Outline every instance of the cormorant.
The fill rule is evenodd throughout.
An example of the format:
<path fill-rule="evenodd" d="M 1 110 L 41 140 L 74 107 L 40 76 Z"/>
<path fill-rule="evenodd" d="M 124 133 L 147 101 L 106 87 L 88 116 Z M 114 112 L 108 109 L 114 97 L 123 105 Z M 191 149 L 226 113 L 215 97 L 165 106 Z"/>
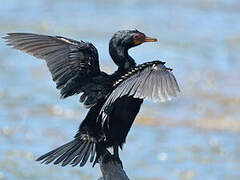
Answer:
<path fill-rule="evenodd" d="M 118 68 L 113 74 L 109 75 L 101 71 L 99 67 L 99 60 L 97 50 L 92 43 L 81 41 L 79 42 L 71 39 L 59 36 L 53 36 L 25 33 L 9 33 L 4 38 L 9 46 L 44 60 L 45 60 L 50 71 L 53 79 L 56 83 L 56 88 L 60 90 L 61 98 L 65 98 L 77 94 L 81 93 L 80 100 L 89 110 L 85 118 L 80 125 L 78 131 L 73 140 L 41 156 L 37 160 L 47 164 L 52 162 L 64 166 L 68 164 L 75 166 L 77 165 L 84 166 L 90 156 L 90 162 L 96 162 L 99 155 L 108 147 L 113 147 L 114 157 L 119 159 L 118 147 L 121 148 L 131 127 L 134 120 L 140 109 L 143 99 L 148 98 L 163 101 L 177 95 L 180 91 L 176 79 L 172 73 L 172 69 L 165 67 L 165 63 L 158 60 L 144 63 L 137 66 L 133 58 L 128 54 L 128 50 L 145 42 L 154 42 L 158 39 L 148 37 L 143 33 L 136 30 L 122 30 L 114 34 L 109 43 L 109 52 L 112 59 Z"/>

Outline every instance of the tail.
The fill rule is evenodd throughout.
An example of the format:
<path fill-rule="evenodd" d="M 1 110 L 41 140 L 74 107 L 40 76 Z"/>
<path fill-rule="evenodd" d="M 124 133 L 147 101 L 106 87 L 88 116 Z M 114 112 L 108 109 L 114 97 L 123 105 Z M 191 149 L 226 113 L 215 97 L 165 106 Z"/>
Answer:
<path fill-rule="evenodd" d="M 81 167 L 84 166 L 89 158 L 90 156 L 90 162 L 94 162 L 94 164 L 95 164 L 97 160 L 96 161 L 97 155 L 94 161 L 94 158 L 97 153 L 96 154 L 96 150 L 97 142 L 92 139 L 85 136 L 86 137 L 79 138 L 75 138 L 74 140 L 67 143 L 43 155 L 36 160 L 37 161 L 42 161 L 42 163 L 47 164 L 53 162 L 53 164 L 60 164 L 63 166 L 65 166 L 69 164 L 73 166 L 80 164 Z"/>

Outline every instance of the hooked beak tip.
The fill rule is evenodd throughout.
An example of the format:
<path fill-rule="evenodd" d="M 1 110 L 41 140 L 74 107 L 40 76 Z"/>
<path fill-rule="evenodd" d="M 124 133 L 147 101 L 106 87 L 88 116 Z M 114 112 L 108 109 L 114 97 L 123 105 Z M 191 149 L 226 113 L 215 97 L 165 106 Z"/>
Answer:
<path fill-rule="evenodd" d="M 149 37 L 145 37 L 144 42 L 156 42 L 159 41 L 155 38 Z"/>

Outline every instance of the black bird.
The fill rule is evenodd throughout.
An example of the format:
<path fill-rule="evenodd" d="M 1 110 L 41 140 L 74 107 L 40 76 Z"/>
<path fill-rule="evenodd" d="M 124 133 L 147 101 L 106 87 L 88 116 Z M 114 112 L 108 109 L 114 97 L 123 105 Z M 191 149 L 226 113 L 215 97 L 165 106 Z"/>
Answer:
<path fill-rule="evenodd" d="M 147 62 L 137 66 L 133 58 L 128 54 L 128 50 L 145 42 L 154 42 L 158 39 L 148 37 L 143 33 L 136 30 L 123 30 L 114 34 L 109 43 L 109 51 L 112 58 L 118 68 L 113 74 L 109 75 L 101 71 L 99 67 L 99 61 L 97 49 L 91 43 L 82 41 L 79 42 L 74 40 L 59 36 L 53 36 L 25 33 L 10 33 L 4 38 L 8 44 L 14 48 L 25 52 L 38 58 L 45 60 L 52 75 L 52 79 L 56 82 L 56 88 L 60 90 L 61 98 L 65 98 L 77 94 L 81 93 L 80 100 L 89 110 L 87 115 L 80 125 L 78 131 L 73 140 L 41 156 L 37 160 L 47 164 L 52 162 L 64 166 L 68 164 L 75 166 L 79 164 L 83 167 L 90 156 L 90 162 L 96 161 L 98 156 L 108 147 L 113 147 L 114 157 L 119 158 L 118 147 L 122 148 L 123 144 L 135 118 L 139 111 L 144 98 L 163 101 L 177 95 L 180 91 L 176 80 L 170 68 L 165 67 L 164 62 L 158 61 Z"/>

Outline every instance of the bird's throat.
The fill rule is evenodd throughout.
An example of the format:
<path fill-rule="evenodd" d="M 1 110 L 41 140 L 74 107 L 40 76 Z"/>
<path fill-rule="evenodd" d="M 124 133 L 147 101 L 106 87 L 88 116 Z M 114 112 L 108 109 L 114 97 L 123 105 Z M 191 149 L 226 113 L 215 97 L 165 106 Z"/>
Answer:
<path fill-rule="evenodd" d="M 134 60 L 128 53 L 128 49 L 124 48 L 126 47 L 117 46 L 119 47 L 110 46 L 109 51 L 110 54 L 112 58 L 115 63 L 119 68 L 117 69 L 125 71 L 131 68 L 136 66 L 136 64 Z"/>

